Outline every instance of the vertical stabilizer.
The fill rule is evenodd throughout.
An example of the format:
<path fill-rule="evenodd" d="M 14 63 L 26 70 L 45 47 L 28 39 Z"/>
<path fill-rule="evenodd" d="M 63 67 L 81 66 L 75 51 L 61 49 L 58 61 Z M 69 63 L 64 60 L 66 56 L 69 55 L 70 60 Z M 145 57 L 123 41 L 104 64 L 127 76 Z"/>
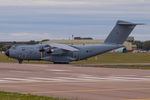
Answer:
<path fill-rule="evenodd" d="M 140 25 L 140 24 L 128 22 L 119 20 L 119 22 L 118 20 L 115 26 L 108 36 L 104 42 L 104 43 L 111 44 L 123 44 L 124 42 L 135 27 L 136 25 Z"/>

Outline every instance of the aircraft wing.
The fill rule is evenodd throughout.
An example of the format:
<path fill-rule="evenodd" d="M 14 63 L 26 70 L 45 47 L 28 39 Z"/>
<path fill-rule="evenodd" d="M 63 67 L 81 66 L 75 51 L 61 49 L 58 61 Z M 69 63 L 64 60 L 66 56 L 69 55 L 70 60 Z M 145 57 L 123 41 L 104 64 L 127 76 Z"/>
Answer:
<path fill-rule="evenodd" d="M 78 49 L 68 45 L 64 44 L 53 43 L 51 43 L 47 45 L 51 45 L 49 46 L 59 48 L 61 49 L 69 51 L 80 51 Z"/>

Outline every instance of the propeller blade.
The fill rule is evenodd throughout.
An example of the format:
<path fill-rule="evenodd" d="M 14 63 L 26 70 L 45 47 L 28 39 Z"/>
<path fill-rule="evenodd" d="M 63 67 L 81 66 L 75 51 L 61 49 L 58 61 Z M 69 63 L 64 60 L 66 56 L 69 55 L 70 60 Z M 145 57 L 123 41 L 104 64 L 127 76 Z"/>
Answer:
<path fill-rule="evenodd" d="M 12 58 L 8 57 L 8 61 L 11 61 L 11 59 Z"/>
<path fill-rule="evenodd" d="M 43 52 L 41 52 L 41 59 L 43 59 Z"/>

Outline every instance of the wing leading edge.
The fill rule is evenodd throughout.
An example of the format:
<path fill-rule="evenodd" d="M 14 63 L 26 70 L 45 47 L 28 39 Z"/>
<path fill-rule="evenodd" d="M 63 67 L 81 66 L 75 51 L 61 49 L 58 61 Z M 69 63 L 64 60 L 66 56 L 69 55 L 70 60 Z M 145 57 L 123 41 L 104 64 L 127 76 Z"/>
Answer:
<path fill-rule="evenodd" d="M 53 43 L 51 43 L 47 45 L 51 45 L 49 46 L 59 48 L 61 49 L 69 51 L 79 51 L 79 50 L 71 46 L 64 44 Z"/>

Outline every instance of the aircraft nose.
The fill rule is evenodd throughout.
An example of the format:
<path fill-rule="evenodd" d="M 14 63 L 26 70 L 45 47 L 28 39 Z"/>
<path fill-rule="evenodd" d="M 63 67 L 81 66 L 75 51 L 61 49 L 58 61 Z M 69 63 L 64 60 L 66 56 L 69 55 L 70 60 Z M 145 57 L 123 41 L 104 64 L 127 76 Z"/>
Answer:
<path fill-rule="evenodd" d="M 5 55 L 9 57 L 9 51 L 8 49 L 5 53 Z"/>

